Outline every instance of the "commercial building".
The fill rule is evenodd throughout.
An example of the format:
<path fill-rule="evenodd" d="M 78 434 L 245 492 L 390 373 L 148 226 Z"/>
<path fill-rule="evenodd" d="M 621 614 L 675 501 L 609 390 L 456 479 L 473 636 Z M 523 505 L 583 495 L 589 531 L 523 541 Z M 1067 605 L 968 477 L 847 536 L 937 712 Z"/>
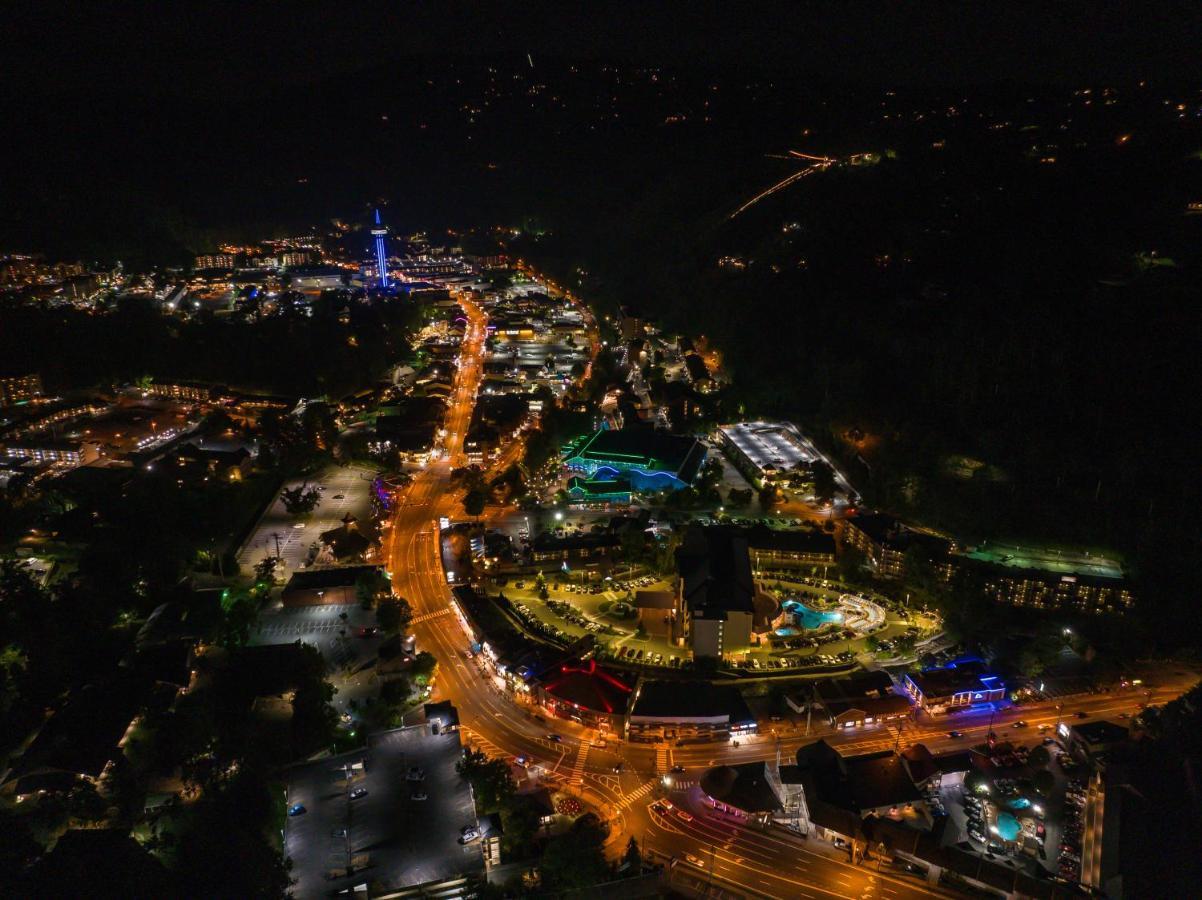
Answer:
<path fill-rule="evenodd" d="M 836 549 L 834 536 L 815 530 L 777 530 L 762 526 L 756 526 L 744 532 L 756 571 L 768 568 L 801 568 L 834 565 Z"/>
<path fill-rule="evenodd" d="M 719 431 L 722 447 L 739 470 L 754 483 L 760 486 L 777 480 L 782 474 L 813 462 L 817 456 L 794 425 L 783 422 L 754 421 L 721 426 Z"/>
<path fill-rule="evenodd" d="M 544 532 L 536 536 L 530 547 L 530 558 L 535 563 L 552 563 L 597 568 L 612 558 L 620 546 L 620 537 L 611 532 L 569 535 L 561 537 L 549 532 Z"/>
<path fill-rule="evenodd" d="M 573 475 L 568 481 L 567 491 L 573 502 L 586 504 L 593 503 L 629 503 L 631 498 L 631 480 L 623 475 L 611 480 L 597 480 Z"/>
<path fill-rule="evenodd" d="M 632 489 L 639 491 L 675 490 L 688 486 L 695 479 L 705 460 L 705 446 L 692 437 L 672 434 L 662 430 L 635 427 L 622 429 L 603 429 L 576 441 L 564 450 L 564 465 L 568 470 L 585 474 L 595 481 L 624 476 L 629 479 Z"/>
<path fill-rule="evenodd" d="M 640 311 L 631 305 L 624 305 L 619 308 L 618 321 L 620 334 L 624 342 L 644 337 L 645 332 L 645 323 Z"/>
<path fill-rule="evenodd" d="M 1134 598 L 1123 579 L 1032 570 L 1016 571 L 991 566 L 984 569 L 984 591 L 993 601 L 1010 605 L 1045 610 L 1064 610 L 1082 613 L 1128 613 L 1134 606 Z"/>
<path fill-rule="evenodd" d="M 875 570 L 879 578 L 900 578 L 904 570 L 904 554 L 908 547 L 907 530 L 901 521 L 890 515 L 873 513 L 846 519 L 844 531 L 844 539 L 848 545 L 863 553 Z"/>
<path fill-rule="evenodd" d="M 212 386 L 196 382 L 177 381 L 175 382 L 153 382 L 142 390 L 147 394 L 164 397 L 180 401 L 205 402 L 209 401 L 214 392 Z"/>
<path fill-rule="evenodd" d="M 233 269 L 237 264 L 238 258 L 236 254 L 230 253 L 211 253 L 196 256 L 194 263 L 194 268 L 198 270 L 209 269 Z"/>
<path fill-rule="evenodd" d="M 1078 750 L 1090 760 L 1100 760 L 1106 752 L 1126 741 L 1129 736 L 1129 728 L 1112 722 L 1102 720 L 1077 724 L 1073 723 L 1061 723 L 1059 727 L 1060 737 L 1064 739 L 1071 750 Z"/>
<path fill-rule="evenodd" d="M 812 832 L 826 840 L 855 838 L 863 832 L 862 821 L 870 816 L 905 823 L 917 830 L 929 829 L 933 821 L 904 758 L 892 749 L 853 756 L 843 756 L 823 739 L 798 749 L 796 769 L 781 773 L 782 779 L 801 786 L 806 814 Z"/>
<path fill-rule="evenodd" d="M 10 406 L 30 402 L 40 397 L 43 392 L 42 381 L 40 375 L 34 373 L 0 375 L 0 407 Z"/>
<path fill-rule="evenodd" d="M 532 681 L 534 694 L 539 703 L 554 715 L 614 734 L 620 735 L 634 686 L 626 680 L 625 674 L 600 666 L 595 659 L 567 659 Z"/>
<path fill-rule="evenodd" d="M 786 695 L 786 703 L 794 712 L 815 715 L 833 728 L 850 728 L 894 722 L 909 717 L 912 708 L 908 698 L 893 693 L 891 680 L 885 672 L 858 672 L 845 677 L 819 680 Z"/>
<path fill-rule="evenodd" d="M 937 714 L 982 703 L 988 703 L 1002 700 L 1005 695 L 1005 685 L 997 675 L 985 674 L 983 666 L 975 662 L 963 662 L 958 664 L 953 663 L 944 668 L 905 674 L 903 685 L 918 707 L 929 714 Z"/>
<path fill-rule="evenodd" d="M 639 625 L 648 635 L 665 637 L 674 642 L 678 641 L 683 623 L 678 594 L 672 591 L 658 590 L 637 590 L 634 595 L 634 605 L 638 618 Z"/>
<path fill-rule="evenodd" d="M 294 290 L 305 291 L 319 291 L 327 289 L 337 289 L 344 286 L 344 280 L 347 274 L 345 270 L 335 266 L 303 266 L 287 270 L 290 281 L 290 285 Z"/>
<path fill-rule="evenodd" d="M 299 571 L 293 574 L 282 591 L 281 600 L 285 606 L 293 607 L 329 604 L 346 605 L 359 602 L 356 590 L 359 578 L 371 574 L 384 572 L 381 566 L 361 565 Z"/>
<path fill-rule="evenodd" d="M 688 738 L 721 739 L 755 733 L 756 721 L 739 690 L 732 686 L 716 685 L 707 681 L 688 682 L 646 681 L 637 686 L 628 718 L 628 733 L 631 741 Z"/>
<path fill-rule="evenodd" d="M 28 459 L 39 464 L 60 464 L 70 466 L 84 465 L 100 459 L 100 446 L 93 442 L 47 440 L 8 441 L 5 446 L 5 456 L 10 459 Z"/>
<path fill-rule="evenodd" d="M 755 608 L 755 586 L 746 538 L 735 530 L 721 527 L 690 529 L 675 556 L 680 580 L 678 608 L 684 613 L 683 634 L 696 657 L 726 657 L 747 652 L 750 647 Z"/>

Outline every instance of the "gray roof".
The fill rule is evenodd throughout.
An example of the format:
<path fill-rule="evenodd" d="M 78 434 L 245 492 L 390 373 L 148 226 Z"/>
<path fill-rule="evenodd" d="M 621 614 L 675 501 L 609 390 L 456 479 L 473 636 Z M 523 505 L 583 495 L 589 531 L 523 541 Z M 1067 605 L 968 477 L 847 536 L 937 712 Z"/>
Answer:
<path fill-rule="evenodd" d="M 718 618 L 729 612 L 754 613 L 754 585 L 747 541 L 737 530 L 718 526 L 702 529 L 690 528 L 676 555 L 678 571 L 683 581 L 684 601 L 693 615 L 705 618 Z"/>

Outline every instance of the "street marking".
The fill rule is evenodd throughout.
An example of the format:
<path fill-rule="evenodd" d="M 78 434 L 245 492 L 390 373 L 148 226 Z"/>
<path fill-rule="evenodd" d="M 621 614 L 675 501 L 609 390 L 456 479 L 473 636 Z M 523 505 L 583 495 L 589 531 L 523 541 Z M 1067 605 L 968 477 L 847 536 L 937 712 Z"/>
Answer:
<path fill-rule="evenodd" d="M 667 771 L 670 767 L 668 760 L 668 749 L 667 745 L 662 743 L 657 745 L 656 756 L 656 771 L 661 774 Z"/>
<path fill-rule="evenodd" d="M 579 745 L 579 749 L 571 777 L 571 782 L 577 784 L 583 783 L 583 776 L 586 760 L 592 743 L 588 741 L 584 741 Z"/>
<path fill-rule="evenodd" d="M 636 801 L 650 792 L 659 780 L 654 778 L 649 780 L 629 794 L 624 795 L 616 805 L 619 810 L 623 810 L 627 808 Z"/>

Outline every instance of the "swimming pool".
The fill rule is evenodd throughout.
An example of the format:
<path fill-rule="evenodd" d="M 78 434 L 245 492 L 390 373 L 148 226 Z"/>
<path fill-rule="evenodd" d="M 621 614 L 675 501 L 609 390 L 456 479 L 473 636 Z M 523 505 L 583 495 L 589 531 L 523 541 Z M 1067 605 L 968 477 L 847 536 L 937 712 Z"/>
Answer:
<path fill-rule="evenodd" d="M 821 612 L 812 609 L 797 600 L 786 600 L 782 605 L 782 609 L 793 616 L 794 622 L 807 630 L 814 630 L 831 623 L 839 623 L 843 621 L 843 614 L 837 611 Z M 781 633 L 780 628 L 776 633 Z"/>
<path fill-rule="evenodd" d="M 1021 832 L 1021 828 L 1016 818 L 1009 813 L 1003 812 L 998 815 L 996 829 L 1000 837 L 1007 841 L 1012 841 L 1016 839 Z"/>

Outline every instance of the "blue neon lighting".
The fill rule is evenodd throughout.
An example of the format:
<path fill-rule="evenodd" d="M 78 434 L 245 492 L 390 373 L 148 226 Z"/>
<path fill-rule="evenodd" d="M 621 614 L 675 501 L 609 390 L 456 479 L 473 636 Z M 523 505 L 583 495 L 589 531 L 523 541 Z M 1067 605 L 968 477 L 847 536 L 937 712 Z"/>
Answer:
<path fill-rule="evenodd" d="M 373 231 L 380 287 L 387 287 L 389 283 L 388 278 L 385 242 L 385 233 L 381 221 L 379 210 L 375 209 L 375 221 L 376 227 Z"/>

